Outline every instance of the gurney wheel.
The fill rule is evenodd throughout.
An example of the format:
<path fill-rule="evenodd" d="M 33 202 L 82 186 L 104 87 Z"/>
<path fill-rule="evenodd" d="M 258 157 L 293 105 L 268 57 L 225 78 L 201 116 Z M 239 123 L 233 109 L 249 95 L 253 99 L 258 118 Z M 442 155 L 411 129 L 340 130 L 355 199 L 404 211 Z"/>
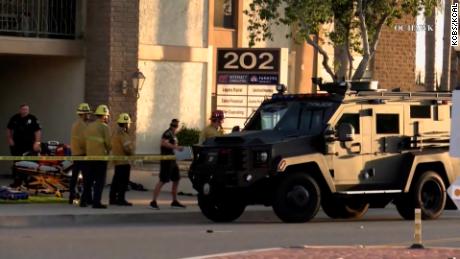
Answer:
<path fill-rule="evenodd" d="M 56 191 L 55 194 L 56 197 L 61 198 L 63 197 L 62 193 L 60 191 Z"/>

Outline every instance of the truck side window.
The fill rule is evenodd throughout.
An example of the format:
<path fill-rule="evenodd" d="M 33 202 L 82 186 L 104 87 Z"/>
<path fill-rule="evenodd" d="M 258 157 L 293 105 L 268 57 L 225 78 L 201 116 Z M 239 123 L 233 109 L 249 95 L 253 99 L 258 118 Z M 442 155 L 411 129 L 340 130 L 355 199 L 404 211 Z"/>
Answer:
<path fill-rule="evenodd" d="M 336 128 L 337 129 L 339 125 L 343 123 L 347 123 L 351 124 L 354 128 L 355 129 L 355 133 L 358 134 L 360 133 L 360 125 L 359 121 L 360 117 L 358 113 L 344 113 L 337 123 Z"/>
<path fill-rule="evenodd" d="M 377 114 L 376 117 L 376 133 L 379 134 L 399 134 L 399 114 Z"/>
<path fill-rule="evenodd" d="M 304 132 L 308 132 L 314 134 L 318 134 L 323 131 L 322 124 L 323 126 L 324 109 L 313 109 L 304 108 L 302 111 L 300 119 L 300 130 Z"/>
<path fill-rule="evenodd" d="M 410 117 L 413 118 L 425 118 L 430 119 L 431 117 L 431 106 L 425 105 L 411 105 L 410 108 Z"/>

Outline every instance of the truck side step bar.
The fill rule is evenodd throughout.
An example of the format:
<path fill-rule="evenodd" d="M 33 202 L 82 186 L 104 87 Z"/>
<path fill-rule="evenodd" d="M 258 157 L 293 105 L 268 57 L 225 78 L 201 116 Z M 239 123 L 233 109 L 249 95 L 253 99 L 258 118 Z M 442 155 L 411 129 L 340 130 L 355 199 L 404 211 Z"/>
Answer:
<path fill-rule="evenodd" d="M 358 191 L 341 191 L 336 193 L 343 194 L 353 195 L 358 194 L 378 194 L 395 193 L 402 193 L 402 190 L 362 190 Z"/>

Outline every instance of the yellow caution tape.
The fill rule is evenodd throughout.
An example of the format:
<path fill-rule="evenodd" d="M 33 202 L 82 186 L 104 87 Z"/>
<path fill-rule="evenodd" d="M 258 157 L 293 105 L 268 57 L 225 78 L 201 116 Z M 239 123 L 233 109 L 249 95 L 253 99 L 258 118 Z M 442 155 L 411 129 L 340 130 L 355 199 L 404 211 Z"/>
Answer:
<path fill-rule="evenodd" d="M 137 160 L 148 161 L 173 160 L 176 159 L 174 155 L 143 155 L 121 156 L 116 156 L 108 155 L 106 156 L 0 156 L 0 161 L 59 161 L 63 160 L 72 161 L 133 161 Z"/>

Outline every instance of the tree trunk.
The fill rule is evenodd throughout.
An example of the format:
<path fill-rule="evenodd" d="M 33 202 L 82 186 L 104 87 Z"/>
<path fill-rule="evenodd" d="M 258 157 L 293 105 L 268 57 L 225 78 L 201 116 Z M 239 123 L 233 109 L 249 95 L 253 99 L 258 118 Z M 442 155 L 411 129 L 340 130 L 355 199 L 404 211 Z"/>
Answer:
<path fill-rule="evenodd" d="M 319 54 L 323 56 L 323 60 L 322 64 L 326 71 L 332 78 L 335 83 L 337 80 L 337 76 L 329 64 L 329 56 L 325 50 L 317 43 L 308 36 L 304 38 L 307 42 L 309 44 L 315 48 L 319 53 Z"/>
<path fill-rule="evenodd" d="M 348 79 L 349 62 L 348 55 L 348 48 L 347 44 L 342 44 L 344 45 L 338 46 L 335 49 L 335 64 L 336 62 L 337 66 L 335 69 L 337 78 L 339 81 L 344 81 Z"/>
<path fill-rule="evenodd" d="M 370 60 L 370 56 L 366 56 L 366 54 L 361 61 L 358 67 L 353 75 L 352 80 L 360 80 L 364 76 L 364 72 L 365 73 Z"/>

